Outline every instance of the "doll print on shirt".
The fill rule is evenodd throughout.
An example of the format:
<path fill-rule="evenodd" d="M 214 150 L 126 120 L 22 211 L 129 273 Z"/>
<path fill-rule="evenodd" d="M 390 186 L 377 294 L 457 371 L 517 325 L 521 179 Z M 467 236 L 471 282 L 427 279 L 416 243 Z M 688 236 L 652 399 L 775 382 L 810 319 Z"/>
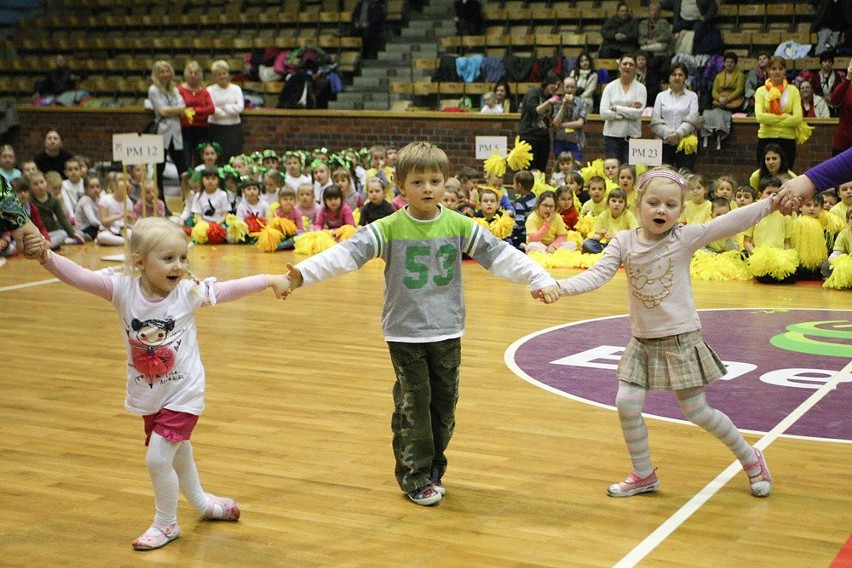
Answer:
<path fill-rule="evenodd" d="M 175 322 L 170 316 L 165 319 L 151 319 L 142 321 L 134 318 L 126 331 L 131 349 L 131 360 L 135 369 L 142 374 L 135 379 L 138 381 L 144 378 L 147 382 L 150 388 L 173 370 L 176 360 L 176 355 L 182 340 L 175 340 L 174 334 L 170 339 L 170 333 L 174 330 Z"/>
<path fill-rule="evenodd" d="M 657 260 L 643 270 L 639 270 L 632 264 L 630 257 L 625 264 L 632 290 L 632 294 L 638 299 L 642 301 L 647 308 L 653 308 L 661 304 L 664 299 L 669 295 L 673 281 L 672 260 L 668 254 L 668 247 L 664 246 L 656 252 Z"/>

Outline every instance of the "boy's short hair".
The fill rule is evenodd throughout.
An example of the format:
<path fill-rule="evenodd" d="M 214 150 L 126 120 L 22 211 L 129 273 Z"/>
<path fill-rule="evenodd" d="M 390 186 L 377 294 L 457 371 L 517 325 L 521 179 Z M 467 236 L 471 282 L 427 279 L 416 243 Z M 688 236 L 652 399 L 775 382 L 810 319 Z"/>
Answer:
<path fill-rule="evenodd" d="M 741 185 L 736 188 L 734 192 L 734 196 L 739 193 L 746 193 L 750 194 L 753 200 L 756 200 L 758 196 L 757 191 L 750 185 Z"/>
<path fill-rule="evenodd" d="M 824 205 L 824 197 L 821 193 L 817 192 L 813 197 L 812 200 L 818 207 L 822 208 Z"/>
<path fill-rule="evenodd" d="M 602 176 L 594 175 L 596 176 L 591 177 L 588 183 L 589 187 L 590 186 L 594 183 L 603 185 L 604 189 L 606 188 L 606 180 Z"/>
<path fill-rule="evenodd" d="M 462 183 L 467 181 L 471 179 L 477 179 L 481 177 L 479 170 L 471 167 L 466 166 L 461 168 L 460 168 L 458 172 L 455 177 Z"/>
<path fill-rule="evenodd" d="M 575 161 L 574 155 L 569 151 L 562 151 L 557 157 L 557 163 L 569 161 Z"/>
<path fill-rule="evenodd" d="M 445 180 L 445 191 L 454 190 L 460 188 L 460 183 L 456 177 L 452 176 Z"/>
<path fill-rule="evenodd" d="M 48 186 L 57 185 L 61 185 L 63 180 L 61 175 L 57 172 L 52 170 L 44 174 L 44 178 L 48 185 Z"/>
<path fill-rule="evenodd" d="M 514 178 L 514 182 L 522 187 L 527 191 L 531 191 L 535 184 L 535 180 L 534 176 L 532 172 L 528 170 L 523 170 L 515 173 Z"/>
<path fill-rule="evenodd" d="M 396 184 L 402 186 L 409 174 L 419 171 L 436 170 L 441 172 L 445 180 L 450 176 L 449 160 L 445 152 L 438 147 L 426 141 L 409 143 L 398 152 L 396 166 Z"/>
<path fill-rule="evenodd" d="M 69 166 L 69 164 L 75 163 L 79 166 L 81 166 L 80 161 L 75 157 L 73 157 L 65 161 L 64 165 L 64 169 L 67 169 Z"/>
<path fill-rule="evenodd" d="M 12 181 L 12 188 L 14 192 L 18 193 L 26 191 L 30 191 L 30 184 L 28 179 L 22 176 Z"/>
<path fill-rule="evenodd" d="M 477 186 L 479 194 L 480 201 L 483 194 L 486 193 L 491 193 L 497 198 L 498 204 L 503 194 L 493 187 L 482 185 Z"/>
<path fill-rule="evenodd" d="M 782 184 L 781 179 L 777 176 L 765 176 L 760 179 L 759 184 L 759 192 L 762 193 L 769 187 L 775 187 L 780 188 Z"/>
<path fill-rule="evenodd" d="M 712 200 L 712 208 L 722 207 L 730 209 L 730 201 L 724 198 L 719 197 Z"/>

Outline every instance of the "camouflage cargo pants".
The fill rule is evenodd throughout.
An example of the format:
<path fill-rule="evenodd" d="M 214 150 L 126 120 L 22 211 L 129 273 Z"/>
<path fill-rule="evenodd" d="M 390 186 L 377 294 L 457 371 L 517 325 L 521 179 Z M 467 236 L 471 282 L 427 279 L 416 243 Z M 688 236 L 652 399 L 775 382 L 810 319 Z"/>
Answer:
<path fill-rule="evenodd" d="M 388 342 L 390 354 L 396 377 L 393 392 L 395 408 L 391 423 L 393 435 L 393 449 L 396 461 L 395 472 L 399 486 L 406 492 L 428 485 L 433 468 L 439 478 L 446 468 L 447 460 L 444 453 L 453 434 L 455 423 L 455 410 L 458 396 L 459 371 L 461 351 L 461 340 L 457 338 L 438 342 L 420 344 Z"/>

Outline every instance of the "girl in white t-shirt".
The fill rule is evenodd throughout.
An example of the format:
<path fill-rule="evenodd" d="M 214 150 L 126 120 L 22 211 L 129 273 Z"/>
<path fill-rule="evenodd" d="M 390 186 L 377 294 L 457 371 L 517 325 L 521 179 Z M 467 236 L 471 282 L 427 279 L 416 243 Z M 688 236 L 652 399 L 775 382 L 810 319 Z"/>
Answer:
<path fill-rule="evenodd" d="M 135 218 L 133 212 L 133 205 L 128 195 L 129 184 L 126 178 L 121 174 L 114 172 L 109 175 L 107 187 L 107 192 L 101 195 L 98 201 L 98 208 L 101 225 L 96 238 L 98 244 L 110 246 L 120 246 L 125 244 L 125 239 L 131 232 L 130 228 Z"/>
<path fill-rule="evenodd" d="M 118 313 L 127 352 L 126 409 L 143 417 L 147 449 L 146 462 L 153 486 L 156 514 L 149 529 L 131 543 L 135 550 L 149 550 L 162 547 L 181 535 L 177 520 L 179 488 L 195 509 L 207 519 L 237 521 L 241 511 L 233 499 L 214 496 L 203 491 L 193 457 L 190 436 L 204 407 L 205 371 L 200 358 L 194 313 L 199 308 L 233 300 L 271 287 L 279 298 L 290 288 L 287 275 L 259 275 L 218 283 L 212 278 L 199 282 L 189 273 L 187 261 L 189 239 L 178 225 L 162 217 L 150 217 L 139 220 L 129 241 L 124 274 L 111 270 L 94 272 L 48 250 L 42 237 L 28 236 L 24 241 L 24 250 L 29 257 L 38 258 L 48 271 L 64 282 L 111 302 Z"/>

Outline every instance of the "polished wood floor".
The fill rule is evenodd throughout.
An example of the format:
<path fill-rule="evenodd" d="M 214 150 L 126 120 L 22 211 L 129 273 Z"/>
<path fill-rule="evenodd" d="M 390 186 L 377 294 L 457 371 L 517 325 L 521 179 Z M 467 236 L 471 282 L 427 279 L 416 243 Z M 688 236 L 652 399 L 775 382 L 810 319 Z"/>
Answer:
<path fill-rule="evenodd" d="M 390 437 L 392 374 L 379 323 L 382 288 L 382 264 L 376 260 L 360 271 L 298 292 L 285 302 L 276 301 L 269 292 L 198 312 L 198 326 L 208 378 L 207 408 L 192 438 L 204 489 L 238 499 L 244 513 L 239 523 L 202 522 L 183 499 L 180 506 L 181 538 L 159 551 L 133 552 L 129 542 L 147 528 L 154 514 L 146 467 L 141 419 L 123 410 L 124 353 L 113 309 L 108 303 L 58 283 L 8 289 L 51 277 L 36 264 L 13 258 L 0 271 L 0 566 L 143 566 L 159 564 L 199 567 L 608 567 L 618 563 L 732 462 L 729 454 L 710 436 L 682 424 L 649 420 L 654 456 L 667 462 L 663 492 L 620 501 L 606 497 L 605 486 L 624 477 L 629 467 L 615 412 L 553 395 L 519 379 L 502 362 L 505 348 L 522 336 L 560 323 L 627 312 L 624 276 L 580 300 L 564 299 L 552 307 L 532 302 L 524 288 L 493 277 L 475 263 L 463 266 L 468 310 L 457 430 L 449 451 L 448 496 L 438 508 L 420 508 L 404 498 L 394 482 Z M 829 567 L 852 532 L 851 444 L 779 438 L 765 451 L 777 483 L 769 499 L 751 498 L 742 472 L 648 553 L 639 566 Z M 852 308 L 852 295 L 811 286 L 771 287 L 746 282 L 696 283 L 698 307 L 785 307 Z M 264 254 L 251 247 L 193 247 L 190 260 L 195 274 L 226 279 L 259 272 L 279 271 L 294 258 L 290 253 Z M 99 257 L 117 250 L 67 247 L 66 255 L 89 268 L 103 267 Z"/>

